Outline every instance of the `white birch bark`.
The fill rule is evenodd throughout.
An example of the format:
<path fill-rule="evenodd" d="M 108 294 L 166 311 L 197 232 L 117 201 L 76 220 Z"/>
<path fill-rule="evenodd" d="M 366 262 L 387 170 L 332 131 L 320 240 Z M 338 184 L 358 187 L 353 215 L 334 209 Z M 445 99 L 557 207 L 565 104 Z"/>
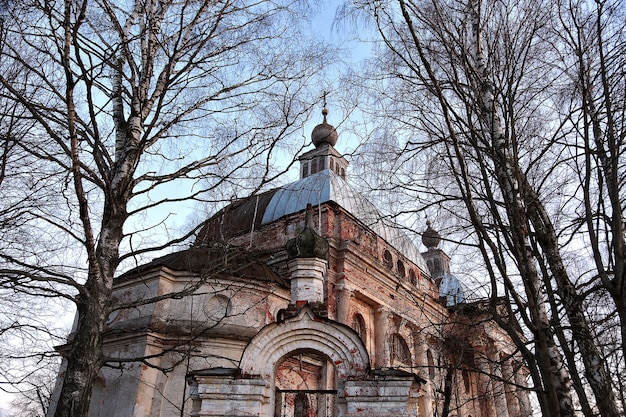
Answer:
<path fill-rule="evenodd" d="M 574 410 L 569 373 L 555 342 L 547 310 L 545 296 L 541 288 L 541 279 L 536 266 L 536 261 L 529 242 L 527 213 L 521 194 L 519 180 L 519 169 L 512 157 L 495 106 L 495 98 L 488 70 L 485 53 L 482 43 L 482 33 L 481 4 L 480 0 L 470 0 L 469 10 L 472 26 L 476 71 L 476 88 L 481 96 L 481 116 L 486 135 L 491 141 L 497 179 L 502 191 L 508 217 L 511 226 L 514 243 L 513 253 L 518 260 L 518 266 L 527 291 L 529 308 L 535 326 L 533 330 L 536 336 L 538 360 L 543 377 L 550 404 L 549 407 L 561 417 L 574 416 Z"/>

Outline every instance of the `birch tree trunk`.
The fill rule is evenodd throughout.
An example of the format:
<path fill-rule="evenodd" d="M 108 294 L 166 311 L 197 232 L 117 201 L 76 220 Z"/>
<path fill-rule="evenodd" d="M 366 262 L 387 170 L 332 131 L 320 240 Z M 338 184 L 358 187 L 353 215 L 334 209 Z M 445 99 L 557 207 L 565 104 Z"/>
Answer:
<path fill-rule="evenodd" d="M 551 221 L 538 197 L 509 150 L 493 104 L 494 96 L 491 89 L 479 32 L 481 26 L 478 2 L 474 2 L 472 9 L 477 59 L 477 72 L 483 96 L 484 123 L 491 133 L 496 156 L 495 165 L 499 183 L 504 195 L 504 201 L 515 236 L 515 253 L 522 271 L 522 276 L 528 280 L 537 299 L 541 301 L 541 280 L 539 272 L 533 267 L 537 262 L 531 248 L 528 234 L 531 229 L 545 255 L 551 272 L 557 283 L 556 291 L 564 305 L 567 318 L 572 329 L 573 337 L 580 349 L 586 376 L 595 395 L 601 416 L 616 417 L 620 414 L 615 399 L 610 378 L 605 368 L 602 356 L 596 345 L 596 339 L 590 329 L 582 307 L 579 296 L 567 273 L 560 255 L 558 240 Z M 559 370 L 555 379 L 560 404 L 564 414 L 573 413 L 573 405 L 570 392 L 570 378 L 567 374 L 567 369 L 554 341 L 554 334 L 549 332 L 546 339 L 550 341 L 548 351 L 557 356 L 549 358 L 552 366 Z M 537 314 L 541 328 L 550 329 L 546 308 L 539 302 Z"/>
<path fill-rule="evenodd" d="M 548 396 L 549 408 L 554 415 L 566 417 L 575 415 L 573 401 L 571 395 L 571 383 L 568 371 L 554 339 L 555 338 L 547 311 L 545 296 L 542 289 L 542 281 L 536 266 L 536 262 L 529 240 L 529 225 L 527 211 L 520 187 L 520 169 L 512 157 L 494 103 L 494 97 L 482 43 L 482 25 L 480 0 L 471 0 L 469 10 L 473 31 L 474 55 L 476 82 L 475 88 L 476 94 L 480 94 L 481 116 L 485 136 L 491 139 L 495 170 L 507 213 L 513 239 L 512 252 L 517 259 L 517 264 L 528 295 L 529 309 L 535 326 L 533 332 L 536 339 L 538 360 Z"/>
<path fill-rule="evenodd" d="M 559 78 L 550 85 L 551 66 L 539 63 L 540 59 L 558 57 L 561 52 L 555 32 L 557 14 L 539 12 L 544 4 L 505 2 L 420 1 L 398 0 L 402 20 L 389 3 L 378 3 L 369 10 L 389 51 L 386 64 L 380 59 L 382 74 L 398 82 L 387 87 L 392 117 L 380 118 L 386 131 L 396 125 L 399 137 L 410 132 L 411 137 L 402 142 L 393 166 L 409 165 L 412 158 L 419 159 L 420 150 L 432 151 L 432 159 L 424 163 L 442 167 L 438 158 L 447 158 L 447 167 L 454 179 L 454 187 L 434 179 L 441 171 L 426 177 L 443 187 L 434 191 L 432 201 L 418 197 L 424 191 L 413 173 L 393 171 L 400 179 L 397 185 L 414 193 L 426 206 L 441 204 L 443 212 L 458 210 L 458 206 L 447 206 L 456 194 L 470 215 L 454 215 L 461 225 L 469 222 L 474 229 L 486 262 L 495 262 L 488 269 L 492 278 L 492 295 L 499 293 L 503 285 L 519 321 L 532 333 L 532 350 L 527 350 L 526 341 L 517 340 L 540 392 L 538 396 L 545 415 L 572 416 L 575 410 L 569 372 L 580 381 L 576 364 L 582 362 L 588 386 L 577 389 L 578 395 L 586 396 L 590 389 L 596 397 L 582 403 L 595 405 L 602 416 L 619 416 L 613 389 L 616 374 L 608 372 L 604 356 L 585 310 L 585 293 L 576 288 L 563 260 L 561 243 L 536 183 L 542 185 L 541 170 L 527 164 L 543 160 L 540 151 L 534 152 L 524 139 L 546 136 L 544 143 L 537 141 L 535 145 L 559 153 L 558 141 L 543 132 L 541 123 L 557 123 L 540 117 L 549 112 L 550 104 L 543 108 L 542 99 L 551 104 L 562 85 Z M 566 364 L 553 326 L 563 326 L 576 344 L 576 358 Z M 515 324 L 494 316 L 516 341 Z M 524 286 L 522 295 L 509 277 L 518 273 Z M 536 86 L 527 68 L 546 79 Z M 488 34 L 489 58 L 483 43 L 484 29 Z M 534 56 L 535 52 L 543 53 L 554 46 L 555 54 Z M 530 172 L 540 175 L 531 181 L 526 176 Z M 554 138 L 567 133 L 555 132 Z M 595 412 L 586 406 L 587 414 Z M 413 17 L 421 26 L 414 26 Z M 582 280 L 575 275 L 578 286 Z M 424 134 L 423 141 L 415 137 Z"/>
<path fill-rule="evenodd" d="M 137 361 L 150 364 L 145 358 L 107 357 L 103 351 L 103 337 L 111 311 L 126 307 L 111 296 L 114 279 L 124 270 L 173 245 L 182 244 L 196 230 L 175 231 L 170 220 L 186 203 L 219 204 L 231 198 L 230 191 L 254 192 L 290 167 L 278 161 L 283 145 L 298 149 L 300 129 L 319 94 L 309 88 L 319 70 L 328 64 L 333 55 L 302 33 L 308 10 L 295 0 L 274 2 L 208 1 L 27 0 L 2 4 L 2 19 L 12 23 L 2 30 L 8 41 L 2 44 L 2 68 L 16 69 L 17 77 L 9 78 L 9 71 L 0 73 L 3 98 L 25 114 L 31 128 L 15 141 L 21 157 L 3 151 L 1 185 L 33 184 L 33 204 L 22 209 L 17 195 L 2 193 L 9 217 L 24 219 L 0 250 L 0 284 L 21 296 L 44 300 L 61 297 L 76 304 L 75 326 L 65 345 L 57 348 L 66 364 L 58 401 L 50 416 L 86 416 L 95 379 L 103 365 Z M 4 176 L 4 167 L 23 162 L 25 171 Z M 135 302 L 149 304 L 177 294 L 166 294 Z M 0 221 L 4 221 L 5 211 L 0 209 Z M 21 241 L 28 237 L 33 248 Z M 293 38 L 301 39 L 296 48 Z"/>

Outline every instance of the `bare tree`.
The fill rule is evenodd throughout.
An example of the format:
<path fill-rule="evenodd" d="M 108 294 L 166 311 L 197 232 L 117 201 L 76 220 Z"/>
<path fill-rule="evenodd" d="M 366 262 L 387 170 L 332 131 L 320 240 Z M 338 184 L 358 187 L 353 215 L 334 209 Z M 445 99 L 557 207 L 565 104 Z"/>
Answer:
<path fill-rule="evenodd" d="M 564 3 L 556 10 L 541 2 L 403 1 L 365 5 L 359 9 L 373 18 L 382 40 L 382 57 L 376 79 L 377 111 L 381 111 L 380 95 L 390 98 L 383 123 L 388 136 L 395 135 L 401 150 L 396 157 L 385 184 L 412 192 L 423 192 L 421 184 L 438 185 L 426 196 L 418 197 L 426 207 L 436 206 L 452 215 L 459 228 L 473 230 L 464 240 L 482 253 L 491 282 L 491 298 L 505 294 L 511 317 L 519 318 L 515 325 L 494 316 L 513 338 L 527 361 L 545 415 L 574 415 L 574 401 L 570 389 L 572 381 L 584 413 L 619 416 L 614 383 L 621 369 L 608 367 L 585 300 L 598 289 L 597 280 L 604 278 L 602 284 L 614 298 L 614 309 L 620 312 L 622 301 L 614 285 L 619 283 L 624 204 L 618 179 L 624 176 L 618 157 L 622 152 L 619 132 L 623 115 L 623 74 L 605 63 L 620 63 L 623 45 L 619 3 Z M 573 268 L 571 252 L 587 238 L 596 242 L 588 253 L 601 264 L 587 275 Z M 532 345 L 514 335 L 520 325 L 531 335 Z M 601 118 L 594 128 L 592 113 Z M 604 190 L 613 193 L 605 204 Z M 592 91 L 594 98 L 580 99 Z M 602 103 L 602 111 L 593 109 Z"/>
<path fill-rule="evenodd" d="M 12 167 L 0 183 L 2 222 L 20 218 L 4 237 L 1 250 L 0 282 L 21 297 L 61 297 L 75 304 L 77 312 L 75 328 L 62 354 L 67 362 L 56 416 L 86 415 L 95 376 L 103 364 L 102 335 L 111 312 L 117 308 L 111 294 L 114 279 L 125 266 L 136 265 L 145 255 L 183 241 L 195 231 L 175 237 L 169 219 L 187 202 L 208 200 L 223 185 L 245 183 L 254 191 L 281 172 L 275 165 L 285 140 L 295 133 L 306 116 L 312 100 L 306 87 L 320 67 L 320 58 L 331 59 L 322 47 L 293 49 L 292 39 L 298 37 L 299 13 L 306 12 L 306 5 L 295 2 L 195 1 L 31 0 L 8 5 L 4 13 L 6 40 L 3 44 L 1 83 L 4 119 L 15 116 L 26 129 L 3 138 L 2 167 Z"/>
<path fill-rule="evenodd" d="M 624 187 L 624 105 L 624 95 L 623 52 L 626 47 L 626 33 L 618 22 L 624 19 L 623 1 L 600 1 L 592 4 L 579 2 L 560 4 L 560 31 L 564 52 L 560 64 L 570 82 L 563 91 L 562 110 L 562 122 L 570 128 L 566 137 L 574 159 L 572 171 L 578 174 L 581 184 L 581 193 L 584 197 L 580 207 L 585 215 L 573 220 L 585 223 L 581 226 L 586 230 L 597 277 L 591 278 L 605 288 L 613 299 L 621 322 L 622 334 L 622 351 L 626 345 L 626 301 L 624 293 L 625 265 L 624 220 L 623 215 L 626 205 Z"/>

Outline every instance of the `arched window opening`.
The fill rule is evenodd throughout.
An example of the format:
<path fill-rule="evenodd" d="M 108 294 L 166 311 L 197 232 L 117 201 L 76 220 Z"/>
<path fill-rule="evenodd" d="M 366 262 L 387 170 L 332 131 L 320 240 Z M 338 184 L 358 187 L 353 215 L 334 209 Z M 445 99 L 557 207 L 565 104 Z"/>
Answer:
<path fill-rule="evenodd" d="M 318 164 L 316 159 L 313 159 L 311 162 L 311 175 L 312 175 L 318 172 Z"/>
<path fill-rule="evenodd" d="M 275 381 L 276 390 L 275 403 L 275 417 L 337 417 L 337 408 L 335 378 L 335 368 L 328 358 L 315 352 L 309 351 L 294 352 L 294 354 L 284 359 L 277 369 Z"/>
<path fill-rule="evenodd" d="M 438 273 L 442 271 L 441 262 L 439 259 L 435 259 L 434 262 L 434 269 L 435 273 Z"/>
<path fill-rule="evenodd" d="M 386 249 L 383 253 L 383 263 L 385 266 L 386 267 L 391 270 L 393 267 L 393 259 L 391 253 L 387 250 Z"/>
<path fill-rule="evenodd" d="M 341 171 L 340 176 L 345 179 L 345 169 L 343 168 L 341 168 Z"/>
<path fill-rule="evenodd" d="M 417 283 L 417 278 L 414 270 L 412 269 L 410 269 L 408 274 L 409 276 L 409 280 L 411 284 L 416 285 Z"/>
<path fill-rule="evenodd" d="M 402 278 L 404 278 L 406 274 L 404 263 L 400 260 L 398 260 L 396 264 L 396 268 L 398 275 Z"/>
<path fill-rule="evenodd" d="M 353 323 L 353 328 L 357 333 L 363 342 L 366 343 L 366 328 L 365 321 L 362 315 L 358 313 L 357 313 L 354 318 Z"/>
<path fill-rule="evenodd" d="M 303 162 L 302 165 L 302 178 L 304 178 L 308 177 L 309 173 L 308 171 L 309 167 L 309 166 L 308 162 Z"/>
<path fill-rule="evenodd" d="M 391 366 L 412 366 L 410 350 L 404 338 L 398 334 L 393 334 L 391 340 L 390 347 L 391 355 Z"/>
<path fill-rule="evenodd" d="M 464 385 L 466 395 L 467 394 L 470 392 L 470 377 L 469 373 L 467 369 L 463 369 L 462 374 Z"/>

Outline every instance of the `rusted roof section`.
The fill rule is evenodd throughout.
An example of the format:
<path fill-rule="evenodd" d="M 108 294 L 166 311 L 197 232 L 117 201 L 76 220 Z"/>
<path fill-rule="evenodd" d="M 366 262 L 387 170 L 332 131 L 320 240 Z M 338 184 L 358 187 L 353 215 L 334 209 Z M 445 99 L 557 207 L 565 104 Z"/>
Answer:
<path fill-rule="evenodd" d="M 229 238 L 253 231 L 260 226 L 267 206 L 278 189 L 274 189 L 263 193 L 238 200 L 225 207 L 209 219 L 204 225 L 197 236 L 195 244 L 202 245 L 211 242 L 227 242 Z"/>
<path fill-rule="evenodd" d="M 155 268 L 164 267 L 174 271 L 187 271 L 199 274 L 204 277 L 225 275 L 243 278 L 253 279 L 257 281 L 266 281 L 276 283 L 288 289 L 290 284 L 278 275 L 274 270 L 262 261 L 265 254 L 258 251 L 247 251 L 237 247 L 200 246 L 159 257 L 124 274 L 117 279 L 129 278 Z"/>

